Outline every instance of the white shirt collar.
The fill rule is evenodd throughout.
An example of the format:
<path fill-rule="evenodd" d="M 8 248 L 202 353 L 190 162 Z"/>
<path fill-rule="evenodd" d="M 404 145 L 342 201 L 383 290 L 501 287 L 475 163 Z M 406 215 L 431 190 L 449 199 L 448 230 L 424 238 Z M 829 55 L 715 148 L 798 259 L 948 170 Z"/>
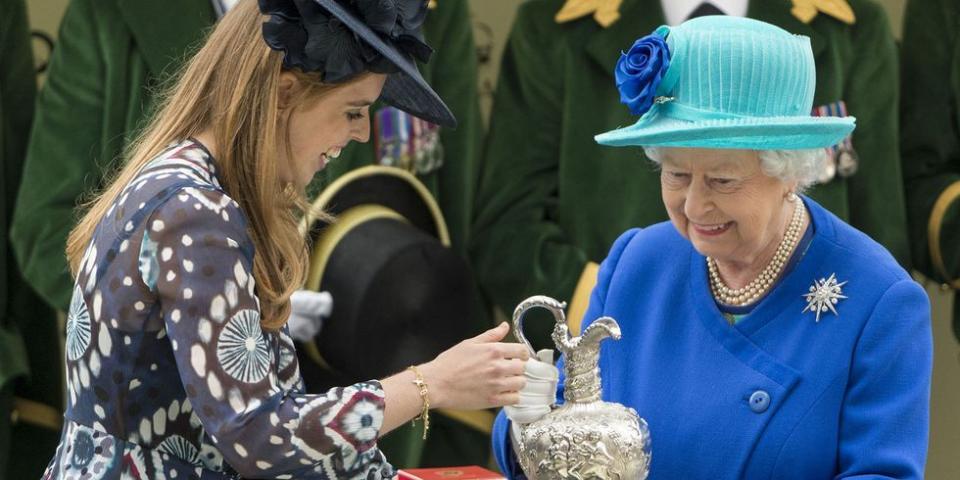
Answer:
<path fill-rule="evenodd" d="M 700 4 L 707 0 L 661 0 L 661 4 L 666 18 L 667 24 L 673 26 L 678 25 L 687 19 L 687 18 Z M 710 0 L 708 1 L 721 10 L 726 14 L 732 16 L 742 17 L 746 16 L 749 0 Z"/>
<path fill-rule="evenodd" d="M 211 0 L 216 14 L 218 18 L 222 17 L 224 14 L 235 6 L 239 0 Z"/>

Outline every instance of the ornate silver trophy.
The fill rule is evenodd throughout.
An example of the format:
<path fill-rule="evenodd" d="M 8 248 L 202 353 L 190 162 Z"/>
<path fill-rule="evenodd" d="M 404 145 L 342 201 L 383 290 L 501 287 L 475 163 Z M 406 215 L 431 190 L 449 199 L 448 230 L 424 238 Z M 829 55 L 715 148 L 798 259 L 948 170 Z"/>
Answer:
<path fill-rule="evenodd" d="M 523 333 L 522 322 L 525 312 L 536 307 L 546 308 L 557 321 L 551 337 L 565 358 L 565 403 L 538 420 L 519 428 L 520 436 L 513 440 L 521 466 L 529 480 L 642 480 L 648 477 L 651 454 L 649 432 L 646 422 L 637 415 L 636 411 L 620 404 L 601 401 L 600 371 L 598 366 L 600 342 L 609 337 L 619 340 L 621 336 L 619 325 L 613 318 L 603 317 L 596 320 L 579 337 L 571 337 L 564 315 L 565 303 L 543 296 L 534 296 L 520 303 L 514 312 L 513 322 L 516 335 L 531 351 L 532 356 L 537 355 Z"/>

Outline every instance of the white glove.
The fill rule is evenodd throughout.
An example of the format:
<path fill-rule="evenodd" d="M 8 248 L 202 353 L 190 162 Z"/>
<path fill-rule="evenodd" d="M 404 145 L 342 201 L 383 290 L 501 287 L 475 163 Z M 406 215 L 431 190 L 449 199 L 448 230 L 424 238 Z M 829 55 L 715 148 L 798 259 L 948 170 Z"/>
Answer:
<path fill-rule="evenodd" d="M 504 410 L 508 418 L 515 424 L 526 424 L 537 420 L 550 412 L 555 402 L 559 371 L 553 364 L 553 352 L 550 348 L 538 351 L 536 358 L 531 358 L 526 361 L 524 373 L 526 384 L 519 393 L 520 399 L 517 405 L 505 406 Z"/>
<path fill-rule="evenodd" d="M 291 295 L 291 314 L 288 320 L 289 331 L 292 338 L 302 341 L 310 341 L 320 332 L 323 320 L 331 315 L 333 306 L 332 296 L 327 292 L 317 292 L 306 290 L 298 290 Z"/>

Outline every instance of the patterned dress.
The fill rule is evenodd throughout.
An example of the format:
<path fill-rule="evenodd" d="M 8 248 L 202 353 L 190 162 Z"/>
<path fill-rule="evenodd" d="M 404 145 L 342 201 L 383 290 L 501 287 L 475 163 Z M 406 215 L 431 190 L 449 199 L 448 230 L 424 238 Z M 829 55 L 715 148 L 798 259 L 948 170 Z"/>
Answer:
<path fill-rule="evenodd" d="M 120 195 L 101 222 L 81 262 L 67 323 L 66 344 L 67 407 L 61 441 L 43 479 L 219 479 L 236 478 L 369 479 L 392 478 L 395 472 L 375 445 L 383 419 L 384 395 L 379 382 L 369 381 L 315 395 L 305 394 L 292 341 L 285 328 L 277 332 L 261 331 L 259 305 L 252 270 L 254 251 L 242 209 L 221 189 L 210 154 L 198 143 L 189 140 L 173 146 L 147 165 Z"/>

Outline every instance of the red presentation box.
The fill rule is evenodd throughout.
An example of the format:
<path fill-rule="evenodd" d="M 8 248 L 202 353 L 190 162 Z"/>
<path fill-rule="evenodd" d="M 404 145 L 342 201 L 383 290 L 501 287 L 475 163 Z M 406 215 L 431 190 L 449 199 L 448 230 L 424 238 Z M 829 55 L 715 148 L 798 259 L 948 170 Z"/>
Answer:
<path fill-rule="evenodd" d="M 501 474 L 476 466 L 464 466 L 462 467 L 426 468 L 422 469 L 407 469 L 399 471 L 399 480 L 507 480 Z"/>

